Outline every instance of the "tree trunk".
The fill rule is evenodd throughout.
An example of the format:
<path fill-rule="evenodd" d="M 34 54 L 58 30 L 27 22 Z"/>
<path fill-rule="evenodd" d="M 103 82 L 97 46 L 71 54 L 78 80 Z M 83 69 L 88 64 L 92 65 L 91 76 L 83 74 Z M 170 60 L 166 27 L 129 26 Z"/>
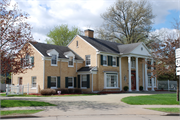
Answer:
<path fill-rule="evenodd" d="M 177 101 L 179 101 L 179 79 L 175 79 L 177 80 Z M 179 77 L 180 77 L 180 76 L 179 75 Z"/>

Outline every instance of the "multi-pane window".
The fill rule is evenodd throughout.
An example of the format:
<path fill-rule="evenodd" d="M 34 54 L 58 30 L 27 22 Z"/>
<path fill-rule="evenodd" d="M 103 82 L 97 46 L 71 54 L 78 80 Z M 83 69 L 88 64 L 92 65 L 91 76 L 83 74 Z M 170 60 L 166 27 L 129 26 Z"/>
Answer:
<path fill-rule="evenodd" d="M 73 57 L 71 56 L 70 55 L 68 65 L 71 66 L 73 66 Z"/>
<path fill-rule="evenodd" d="M 150 68 L 151 70 L 151 61 L 146 62 L 149 64 L 147 65 L 149 70 Z"/>
<path fill-rule="evenodd" d="M 51 87 L 57 87 L 57 85 L 56 82 L 57 84 L 56 77 L 51 77 Z"/>
<path fill-rule="evenodd" d="M 32 87 L 36 87 L 36 77 L 32 77 Z"/>
<path fill-rule="evenodd" d="M 106 87 L 118 87 L 118 83 L 117 74 L 108 74 L 107 72 L 106 77 Z"/>
<path fill-rule="evenodd" d="M 104 56 L 103 54 L 103 65 L 107 65 L 107 56 Z"/>
<path fill-rule="evenodd" d="M 135 58 L 133 56 L 131 59 L 131 68 L 135 68 Z"/>
<path fill-rule="evenodd" d="M 52 55 L 51 64 L 53 65 L 57 65 L 57 55 Z"/>
<path fill-rule="evenodd" d="M 81 87 L 87 87 L 87 75 L 82 75 L 82 78 Z"/>
<path fill-rule="evenodd" d="M 74 78 L 70 77 L 68 79 L 68 87 L 73 87 L 73 79 Z"/>
<path fill-rule="evenodd" d="M 112 61 L 113 66 L 116 66 L 116 57 L 114 57 L 113 56 Z"/>
<path fill-rule="evenodd" d="M 30 58 L 29 54 L 26 54 L 25 58 L 24 59 L 24 66 L 28 66 L 30 62 Z"/>
<path fill-rule="evenodd" d="M 148 73 L 148 86 L 151 86 L 152 85 L 151 78 L 151 73 Z"/>
<path fill-rule="evenodd" d="M 90 55 L 86 55 L 86 66 L 90 66 L 91 62 Z"/>
<path fill-rule="evenodd" d="M 19 85 L 22 85 L 22 77 L 19 77 Z"/>

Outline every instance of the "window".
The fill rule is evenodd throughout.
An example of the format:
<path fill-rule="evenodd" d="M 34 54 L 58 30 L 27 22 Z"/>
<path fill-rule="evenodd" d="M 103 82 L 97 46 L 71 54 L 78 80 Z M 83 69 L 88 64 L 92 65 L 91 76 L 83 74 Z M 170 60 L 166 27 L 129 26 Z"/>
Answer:
<path fill-rule="evenodd" d="M 27 66 L 28 66 L 30 61 L 30 57 L 29 54 L 26 54 L 25 58 L 24 61 L 25 59 L 24 65 Z"/>
<path fill-rule="evenodd" d="M 87 87 L 87 75 L 82 75 L 81 87 Z"/>
<path fill-rule="evenodd" d="M 148 65 L 147 63 L 148 69 L 151 69 L 151 61 L 146 62 L 148 63 Z"/>
<path fill-rule="evenodd" d="M 22 85 L 22 77 L 19 77 L 18 83 L 20 84 L 18 85 Z"/>
<path fill-rule="evenodd" d="M 107 65 L 107 56 L 104 56 L 103 54 L 103 65 Z"/>
<path fill-rule="evenodd" d="M 73 88 L 74 84 L 73 86 L 73 77 L 68 77 L 68 88 Z"/>
<path fill-rule="evenodd" d="M 76 41 L 76 47 L 78 47 L 78 41 Z"/>
<path fill-rule="evenodd" d="M 36 77 L 32 77 L 32 87 L 36 87 Z"/>
<path fill-rule="evenodd" d="M 51 64 L 52 65 L 57 65 L 57 55 L 52 55 Z"/>
<path fill-rule="evenodd" d="M 73 61 L 74 63 L 73 58 L 71 55 L 69 58 L 68 66 L 73 66 Z"/>
<path fill-rule="evenodd" d="M 112 62 L 113 66 L 116 66 L 116 57 L 113 57 L 113 62 L 112 60 L 113 64 Z"/>
<path fill-rule="evenodd" d="M 131 59 L 131 68 L 135 68 L 135 58 L 133 56 Z"/>
<path fill-rule="evenodd" d="M 148 73 L 148 86 L 151 86 L 151 82 L 152 84 L 151 79 L 151 73 Z"/>
<path fill-rule="evenodd" d="M 57 87 L 57 78 L 55 77 L 51 77 L 51 87 Z"/>
<path fill-rule="evenodd" d="M 106 73 L 106 79 L 105 83 L 106 81 L 106 86 L 104 87 L 109 88 L 117 88 L 118 86 L 118 77 L 117 73 Z"/>
<path fill-rule="evenodd" d="M 90 55 L 86 55 L 86 66 L 90 66 L 91 62 Z"/>

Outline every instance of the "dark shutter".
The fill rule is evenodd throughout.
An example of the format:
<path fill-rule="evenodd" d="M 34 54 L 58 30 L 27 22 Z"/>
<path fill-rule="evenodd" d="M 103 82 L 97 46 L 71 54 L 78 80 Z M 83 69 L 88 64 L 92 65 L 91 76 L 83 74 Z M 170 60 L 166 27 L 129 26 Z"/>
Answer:
<path fill-rule="evenodd" d="M 113 59 L 111 55 L 110 58 L 111 66 L 113 66 L 113 60 L 111 59 Z"/>
<path fill-rule="evenodd" d="M 74 77 L 74 88 L 76 88 L 76 77 Z"/>
<path fill-rule="evenodd" d="M 108 66 L 111 66 L 111 60 L 109 59 L 111 59 L 109 55 L 108 58 Z"/>
<path fill-rule="evenodd" d="M 34 56 L 32 56 L 31 59 L 31 66 L 34 67 Z"/>
<path fill-rule="evenodd" d="M 87 75 L 87 88 L 90 88 L 90 75 Z"/>
<path fill-rule="evenodd" d="M 119 66 L 119 57 L 117 57 L 117 66 Z"/>
<path fill-rule="evenodd" d="M 101 65 L 103 65 L 103 55 L 101 55 Z"/>
<path fill-rule="evenodd" d="M 78 75 L 78 88 L 80 88 L 80 75 Z"/>
<path fill-rule="evenodd" d="M 68 88 L 68 77 L 65 77 L 65 87 Z"/>
<path fill-rule="evenodd" d="M 50 88 L 51 86 L 51 76 L 48 76 L 48 79 L 47 88 Z"/>
<path fill-rule="evenodd" d="M 57 79 L 57 87 L 60 88 L 60 76 L 58 76 Z"/>

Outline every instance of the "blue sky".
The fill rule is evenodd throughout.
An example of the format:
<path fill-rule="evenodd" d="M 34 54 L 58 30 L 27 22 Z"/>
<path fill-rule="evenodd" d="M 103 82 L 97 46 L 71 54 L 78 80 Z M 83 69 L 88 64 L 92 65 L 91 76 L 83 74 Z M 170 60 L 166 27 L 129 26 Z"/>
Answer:
<path fill-rule="evenodd" d="M 153 25 L 154 30 L 155 29 L 159 29 L 164 28 L 172 29 L 172 23 L 170 22 L 174 22 L 174 19 L 176 19 L 180 20 L 179 16 L 180 18 L 180 11 L 178 10 L 168 10 L 169 14 L 167 15 L 166 16 L 163 22 L 162 20 L 162 23 L 156 24 Z"/>
<path fill-rule="evenodd" d="M 28 13 L 30 16 L 27 22 L 30 23 L 33 28 L 32 32 L 34 39 L 40 42 L 45 42 L 46 37 L 47 38 L 46 34 L 55 26 L 63 24 L 67 24 L 71 27 L 72 26 L 76 26 L 83 30 L 88 29 L 86 28 L 95 29 L 98 27 L 103 24 L 103 20 L 100 15 L 100 14 L 104 13 L 107 9 L 109 7 L 114 4 L 116 0 L 11 0 L 13 4 L 14 3 L 18 2 L 19 9 Z M 153 14 L 157 15 L 156 16 L 154 20 L 154 23 L 153 28 L 156 30 L 160 31 L 161 29 L 165 30 L 172 31 L 171 24 L 170 22 L 175 18 L 179 19 L 180 13 L 180 0 L 148 0 L 152 5 Z M 138 0 L 133 0 L 136 1 Z"/>

